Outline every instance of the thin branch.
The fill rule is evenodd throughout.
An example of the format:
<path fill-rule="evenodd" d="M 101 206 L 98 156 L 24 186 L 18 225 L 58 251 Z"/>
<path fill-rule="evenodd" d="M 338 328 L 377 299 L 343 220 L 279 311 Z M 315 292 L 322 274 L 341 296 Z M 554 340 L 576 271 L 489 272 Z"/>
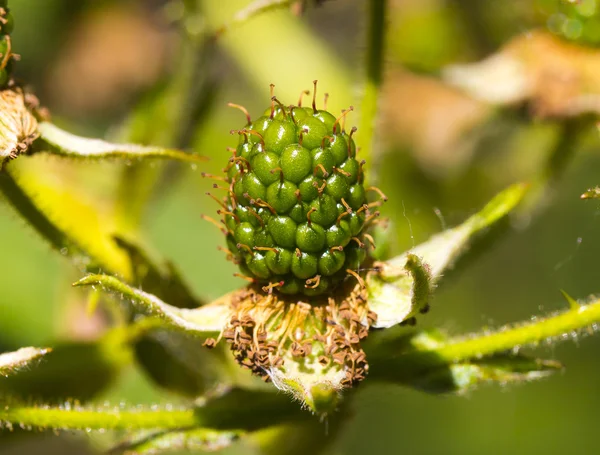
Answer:
<path fill-rule="evenodd" d="M 189 408 L 177 408 L 169 405 L 163 406 L 125 408 L 121 406 L 84 407 L 75 402 L 68 402 L 58 407 L 51 407 L 46 405 L 26 404 L 9 398 L 0 400 L 0 426 L 9 427 L 16 425 L 27 428 L 66 430 L 159 430 L 163 431 L 172 430 L 198 429 L 202 428 L 239 431 L 244 430 L 251 431 L 287 422 L 311 418 L 310 414 L 300 409 L 286 397 L 280 394 L 252 389 L 233 388 L 209 398 L 201 405 Z"/>
<path fill-rule="evenodd" d="M 427 352 L 449 362 L 455 362 L 472 358 L 478 358 L 496 353 L 520 348 L 525 345 L 536 345 L 547 340 L 559 339 L 566 335 L 586 329 L 593 328 L 594 324 L 600 323 L 600 299 L 585 305 L 572 304 L 569 310 L 544 318 L 537 319 L 533 321 L 505 327 L 495 332 L 479 334 L 466 338 L 452 339 L 448 343 Z"/>
<path fill-rule="evenodd" d="M 560 340 L 571 334 L 594 329 L 596 324 L 600 323 L 600 299 L 595 300 L 588 304 L 581 305 L 569 298 L 570 309 L 547 317 L 503 327 L 498 330 L 447 339 L 443 335 L 425 342 L 417 336 L 411 339 L 410 346 L 402 345 L 404 338 L 393 339 L 386 343 L 388 346 L 380 352 L 372 353 L 380 356 L 385 354 L 388 367 L 396 371 L 402 371 L 404 376 L 410 370 L 457 364 L 461 362 L 478 361 L 487 357 L 507 352 L 514 353 L 524 346 L 535 346 L 545 341 Z M 399 347 L 402 352 L 397 352 Z"/>
<path fill-rule="evenodd" d="M 72 403 L 68 403 L 56 408 L 46 406 L 26 405 L 21 404 L 7 405 L 3 404 L 0 408 L 0 423 L 4 426 L 16 425 L 41 429 L 76 430 L 112 430 L 175 429 L 189 427 L 198 424 L 194 410 L 190 409 L 175 410 L 171 409 L 141 409 L 101 408 L 97 409 L 82 407 Z"/>

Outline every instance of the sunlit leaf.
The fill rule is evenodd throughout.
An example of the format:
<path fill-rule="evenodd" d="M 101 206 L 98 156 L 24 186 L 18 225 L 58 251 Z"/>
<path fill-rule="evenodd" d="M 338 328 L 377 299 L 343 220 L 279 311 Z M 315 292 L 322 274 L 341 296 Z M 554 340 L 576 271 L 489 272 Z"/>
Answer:
<path fill-rule="evenodd" d="M 426 309 L 429 302 L 429 295 L 447 270 L 466 252 L 475 235 L 497 222 L 510 212 L 523 199 L 528 187 L 522 183 L 510 187 L 495 197 L 479 212 L 471 217 L 459 226 L 436 235 L 426 242 L 421 244 L 399 256 L 388 261 L 380 263 L 381 272 L 368 276 L 368 285 L 370 297 L 369 302 L 371 309 L 377 313 L 378 317 L 373 327 L 389 327 L 407 320 L 419 312 Z"/>
<path fill-rule="evenodd" d="M 114 277 L 103 275 L 88 275 L 74 284 L 74 286 L 99 286 L 104 290 L 130 303 L 139 313 L 157 317 L 163 321 L 166 326 L 202 338 L 217 334 L 222 330 L 230 312 L 226 301 L 221 305 L 210 305 L 194 309 L 177 308 L 162 301 L 153 295 L 131 287 Z"/>
<path fill-rule="evenodd" d="M 88 400 L 111 384 L 122 366 L 131 360 L 129 352 L 105 339 L 99 342 L 66 343 L 57 345 L 45 355 L 43 361 L 35 363 L 19 372 L 19 374 L 0 380 L 0 393 L 7 394 L 24 399 L 35 398 L 54 403 L 67 399 Z"/>
<path fill-rule="evenodd" d="M 16 351 L 0 354 L 0 376 L 7 376 L 15 373 L 49 353 L 52 350 L 48 348 L 40 348 L 28 347 L 26 348 L 22 348 Z"/>
<path fill-rule="evenodd" d="M 102 270 L 117 274 L 127 279 L 131 279 L 131 267 L 127 255 L 116 243 L 113 237 L 113 224 L 109 216 L 100 209 L 97 204 L 79 192 L 75 192 L 71 186 L 57 176 L 48 174 L 41 166 L 35 166 L 34 158 L 22 157 L 9 165 L 0 175 L 0 190 L 6 199 L 18 213 L 62 254 L 70 258 L 80 270 Z"/>

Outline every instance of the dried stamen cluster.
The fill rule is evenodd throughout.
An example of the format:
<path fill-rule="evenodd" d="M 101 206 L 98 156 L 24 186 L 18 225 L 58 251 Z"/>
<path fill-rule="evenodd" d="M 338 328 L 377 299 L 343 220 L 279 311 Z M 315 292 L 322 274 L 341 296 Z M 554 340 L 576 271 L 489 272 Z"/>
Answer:
<path fill-rule="evenodd" d="M 260 287 L 252 286 L 240 291 L 231 301 L 232 315 L 221 335 L 229 344 L 238 363 L 268 381 L 272 381 L 281 389 L 294 393 L 299 386 L 303 392 L 297 395 L 304 397 L 316 386 L 321 387 L 325 385 L 333 392 L 352 386 L 363 380 L 368 370 L 366 356 L 360 345 L 361 340 L 367 337 L 369 328 L 376 320 L 376 314 L 367 308 L 366 291 L 358 284 L 333 296 L 314 298 L 310 301 L 292 301 L 287 297 L 272 293 L 265 293 Z M 214 346 L 218 340 L 208 340 L 206 346 Z"/>

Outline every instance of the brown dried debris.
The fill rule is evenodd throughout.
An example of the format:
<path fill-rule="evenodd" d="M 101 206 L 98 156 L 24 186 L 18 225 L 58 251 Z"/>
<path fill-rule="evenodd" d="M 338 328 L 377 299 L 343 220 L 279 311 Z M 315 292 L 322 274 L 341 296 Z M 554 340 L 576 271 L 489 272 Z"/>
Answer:
<path fill-rule="evenodd" d="M 352 288 L 345 289 L 336 296 L 316 298 L 309 303 L 302 301 L 298 302 L 263 290 L 257 285 L 246 288 L 234 297 L 231 304 L 233 314 L 221 335 L 228 342 L 237 362 L 268 382 L 274 370 L 285 368 L 286 362 L 301 362 L 305 369 L 315 368 L 320 371 L 342 368 L 346 375 L 340 386 L 352 386 L 363 380 L 368 370 L 366 355 L 359 345 L 360 341 L 367 337 L 370 325 L 376 320 L 376 314 L 367 307 L 366 291 L 359 283 Z"/>
<path fill-rule="evenodd" d="M 38 126 L 38 121 L 31 111 L 27 101 L 27 97 L 22 88 L 15 86 L 0 91 L 0 162 L 3 166 L 7 161 L 11 160 L 28 151 L 32 144 L 39 137 Z"/>

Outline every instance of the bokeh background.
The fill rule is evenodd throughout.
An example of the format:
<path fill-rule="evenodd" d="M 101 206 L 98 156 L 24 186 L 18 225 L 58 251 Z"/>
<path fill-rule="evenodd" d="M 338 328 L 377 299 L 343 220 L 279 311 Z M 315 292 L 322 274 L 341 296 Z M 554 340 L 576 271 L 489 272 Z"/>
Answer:
<path fill-rule="evenodd" d="M 159 183 L 142 211 L 140 240 L 158 257 L 172 259 L 196 294 L 209 300 L 242 285 L 217 247 L 222 241 L 220 233 L 200 216 L 215 211 L 214 201 L 204 195 L 211 183 L 201 179 L 200 171 L 218 172 L 228 155 L 224 148 L 235 142 L 228 132 L 245 124 L 241 113 L 226 106 L 228 101 L 243 104 L 256 116 L 269 105 L 268 84 L 274 82 L 279 99 L 291 104 L 316 78 L 335 110 L 359 103 L 364 72 L 366 1 L 330 0 L 298 17 L 287 11 L 272 12 L 228 29 L 215 41 L 199 45 L 202 35 L 227 23 L 248 1 L 198 1 L 196 14 L 184 17 L 180 1 L 150 0 L 9 0 L 16 22 L 12 44 L 21 57 L 16 75 L 29 84 L 60 125 L 80 134 L 178 146 L 212 158 L 202 169 L 163 163 L 151 164 Z M 478 61 L 499 50 L 515 37 L 537 28 L 582 39 L 581 29 L 566 20 L 553 1 L 390 0 L 385 57 L 385 73 L 371 170 L 390 199 L 382 212 L 391 219 L 388 255 L 398 254 L 443 228 L 461 222 L 507 184 L 537 179 L 560 140 L 565 120 L 541 117 L 525 103 L 494 107 L 442 82 L 446 65 Z M 484 386 L 463 396 L 433 396 L 395 386 L 361 385 L 349 421 L 327 453 L 481 454 L 593 452 L 600 405 L 600 337 L 575 334 L 567 342 L 540 345 L 535 354 L 564 362 L 566 370 L 542 381 L 510 386 Z M 418 320 L 423 327 L 437 327 L 458 334 L 527 319 L 566 307 L 559 290 L 581 299 L 600 290 L 600 205 L 594 201 L 579 201 L 579 194 L 600 182 L 600 137 L 596 131 L 584 132 L 567 143 L 572 155 L 530 215 L 515 218 L 511 231 L 438 290 L 430 313 Z M 107 328 L 102 311 L 87 316 L 85 295 L 69 288 L 80 272 L 47 245 L 5 203 L 0 204 L 0 350 L 97 339 Z M 91 200 L 106 213 L 122 218 L 125 227 L 133 209 L 116 203 L 141 188 L 123 188 L 119 181 L 131 163 L 72 163 L 38 155 L 29 164 L 58 177 L 76 194 Z M 95 454 L 105 435 L 80 436 L 1 431 L 0 454 Z M 110 385 L 93 400 L 135 403 L 176 402 L 180 399 L 156 388 L 134 363 L 110 376 Z M 176 133 L 183 110 L 194 120 Z M 158 93 L 167 94 L 160 108 L 148 109 Z M 227 453 L 252 453 L 253 447 L 228 448 Z M 193 43 L 182 44 L 182 26 Z M 596 1 L 588 1 L 592 12 L 600 7 Z M 586 37 L 594 41 L 594 26 Z"/>

